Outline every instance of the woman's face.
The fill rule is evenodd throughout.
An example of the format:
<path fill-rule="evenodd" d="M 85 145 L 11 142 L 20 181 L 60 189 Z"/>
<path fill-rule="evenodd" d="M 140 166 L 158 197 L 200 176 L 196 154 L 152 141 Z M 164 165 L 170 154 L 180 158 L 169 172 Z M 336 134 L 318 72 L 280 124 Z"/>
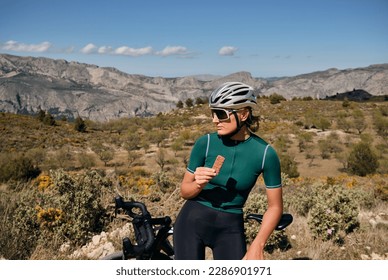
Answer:
<path fill-rule="evenodd" d="M 226 120 L 219 120 L 216 114 L 213 114 L 213 118 L 212 121 L 216 126 L 218 135 L 222 136 L 230 134 L 236 130 L 237 127 L 236 114 L 239 119 L 239 122 L 244 121 L 246 120 L 247 112 L 247 110 L 241 109 L 243 110 L 239 110 L 234 113 L 230 111 L 229 114 L 229 118 Z"/>

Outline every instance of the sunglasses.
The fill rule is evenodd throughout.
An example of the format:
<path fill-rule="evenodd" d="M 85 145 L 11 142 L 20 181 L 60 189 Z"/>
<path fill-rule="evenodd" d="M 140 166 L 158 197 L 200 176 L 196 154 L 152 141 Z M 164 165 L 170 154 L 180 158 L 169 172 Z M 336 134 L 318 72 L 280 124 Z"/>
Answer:
<path fill-rule="evenodd" d="M 234 113 L 232 112 L 237 112 L 240 110 L 227 109 L 217 108 L 213 108 L 215 109 L 211 109 L 212 118 L 214 118 L 215 115 L 219 121 L 225 121 L 230 119 L 230 114 Z"/>

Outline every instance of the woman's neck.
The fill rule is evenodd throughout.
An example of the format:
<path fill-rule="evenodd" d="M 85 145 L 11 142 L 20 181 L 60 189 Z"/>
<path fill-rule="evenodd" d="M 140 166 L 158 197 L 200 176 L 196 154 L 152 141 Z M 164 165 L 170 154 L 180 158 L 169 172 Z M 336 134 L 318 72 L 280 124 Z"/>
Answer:
<path fill-rule="evenodd" d="M 245 125 L 240 129 L 241 130 L 230 138 L 231 140 L 240 141 L 244 141 L 248 139 L 251 135 L 251 133 L 247 128 Z"/>

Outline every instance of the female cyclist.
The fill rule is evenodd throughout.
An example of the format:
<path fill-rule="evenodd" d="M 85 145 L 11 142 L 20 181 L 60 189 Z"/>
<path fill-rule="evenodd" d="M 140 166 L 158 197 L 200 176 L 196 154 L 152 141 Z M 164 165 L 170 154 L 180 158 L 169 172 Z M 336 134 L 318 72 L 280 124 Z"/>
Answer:
<path fill-rule="evenodd" d="M 212 249 L 214 259 L 220 260 L 231 259 L 264 259 L 264 247 L 268 238 L 275 228 L 283 212 L 280 163 L 276 151 L 266 142 L 254 133 L 251 128 L 253 124 L 252 107 L 257 105 L 252 86 L 237 82 L 228 82 L 215 89 L 209 98 L 209 104 L 217 131 L 200 137 L 196 142 L 191 152 L 188 166 L 181 184 L 181 196 L 187 200 L 179 213 L 174 226 L 174 240 L 175 258 L 179 260 L 205 259 L 205 247 Z M 244 231 L 243 207 L 251 190 L 254 186 L 260 173 L 265 181 L 268 205 L 258 234 L 247 250 Z M 224 161 L 220 170 L 212 167 L 217 156 L 222 156 Z"/>

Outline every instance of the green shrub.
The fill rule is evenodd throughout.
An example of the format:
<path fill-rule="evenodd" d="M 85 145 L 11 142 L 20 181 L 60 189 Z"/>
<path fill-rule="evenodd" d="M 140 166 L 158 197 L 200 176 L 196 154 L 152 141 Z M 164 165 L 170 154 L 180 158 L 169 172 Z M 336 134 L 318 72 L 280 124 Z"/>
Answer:
<path fill-rule="evenodd" d="M 111 186 L 111 182 L 94 171 L 90 171 L 84 174 L 70 175 L 60 170 L 50 173 L 51 184 L 42 190 L 35 185 L 29 185 L 24 188 L 17 197 L 17 201 L 12 201 L 3 219 L 2 231 L 8 234 L 0 237 L 1 253 L 6 259 L 28 259 L 38 246 L 54 250 L 66 242 L 76 246 L 84 245 L 95 234 L 101 232 L 105 224 L 105 211 L 102 202 L 102 197 Z"/>
<path fill-rule="evenodd" d="M 344 236 L 359 227 L 358 214 L 358 210 L 356 202 L 351 199 L 350 192 L 341 186 L 337 185 L 322 185 L 319 190 L 315 192 L 315 196 L 310 198 L 314 201 L 308 217 L 308 224 L 313 237 L 325 240 L 333 240 L 339 243 L 344 242 Z"/>
<path fill-rule="evenodd" d="M 171 176 L 170 176 L 164 171 L 161 171 L 154 173 L 151 178 L 155 181 L 158 188 L 160 190 L 164 193 L 168 192 L 169 191 L 174 187 L 175 187 L 175 183 L 172 181 Z"/>
<path fill-rule="evenodd" d="M 93 170 L 76 176 L 72 176 L 60 170 L 52 172 L 52 178 L 53 182 L 54 194 L 46 203 L 55 208 L 61 209 L 64 213 L 64 222 L 57 228 L 57 234 L 63 237 L 74 244 L 83 244 L 95 233 L 100 232 L 103 226 L 103 220 L 104 210 L 101 204 L 101 198 L 105 189 L 111 187 L 111 182 Z"/>
<path fill-rule="evenodd" d="M 281 102 L 282 101 L 286 101 L 286 100 L 282 95 L 275 93 L 271 95 L 270 94 L 269 99 L 271 104 L 277 104 Z"/>
<path fill-rule="evenodd" d="M 388 110 L 386 109 L 388 106 L 386 106 L 385 109 L 381 108 L 380 111 L 375 112 L 373 116 L 373 120 L 374 126 L 378 135 L 385 137 L 388 135 L 388 120 L 387 113 L 386 113 Z"/>
<path fill-rule="evenodd" d="M 354 146 L 350 153 L 348 160 L 348 168 L 351 173 L 356 175 L 363 176 L 374 173 L 377 169 L 379 165 L 378 158 L 375 154 L 370 147 L 370 144 L 364 142 L 360 142 Z"/>
<path fill-rule="evenodd" d="M 299 173 L 297 168 L 297 164 L 295 160 L 296 159 L 290 158 L 292 157 L 287 154 L 280 154 L 280 156 L 281 170 L 291 178 L 294 178 L 299 177 Z"/>
<path fill-rule="evenodd" d="M 378 187 L 376 186 L 373 188 L 369 188 L 359 187 L 349 189 L 349 194 L 351 198 L 351 199 L 355 204 L 359 206 L 360 209 L 370 210 L 374 207 L 376 206 L 376 201 L 378 201 L 378 195 L 376 198 L 375 192 L 374 188 Z"/>
<path fill-rule="evenodd" d="M 0 182 L 5 182 L 9 180 L 21 180 L 25 181 L 37 177 L 40 173 L 40 169 L 34 165 L 32 160 L 28 157 L 20 153 L 0 153 Z"/>
<path fill-rule="evenodd" d="M 14 195 L 8 195 L 6 203 L 7 207 L 2 213 L 3 214 L 0 229 L 1 234 L 0 239 L 0 255 L 7 259 L 15 260 L 28 259 L 35 249 L 41 233 L 36 217 L 36 211 L 34 207 L 35 203 L 39 198 L 38 193 L 34 190 L 30 190 L 24 186 L 18 196 Z"/>
<path fill-rule="evenodd" d="M 79 163 L 80 163 L 81 168 L 88 169 L 92 168 L 92 167 L 96 166 L 96 163 L 94 158 L 93 155 L 88 154 L 84 152 L 82 153 L 80 153 L 77 158 Z"/>
<path fill-rule="evenodd" d="M 298 215 L 305 217 L 307 217 L 310 210 L 314 204 L 314 199 L 316 195 L 317 188 L 310 184 L 306 184 L 308 185 L 291 186 L 286 189 L 287 193 L 284 197 L 284 208 L 289 209 L 289 211 Z"/>

